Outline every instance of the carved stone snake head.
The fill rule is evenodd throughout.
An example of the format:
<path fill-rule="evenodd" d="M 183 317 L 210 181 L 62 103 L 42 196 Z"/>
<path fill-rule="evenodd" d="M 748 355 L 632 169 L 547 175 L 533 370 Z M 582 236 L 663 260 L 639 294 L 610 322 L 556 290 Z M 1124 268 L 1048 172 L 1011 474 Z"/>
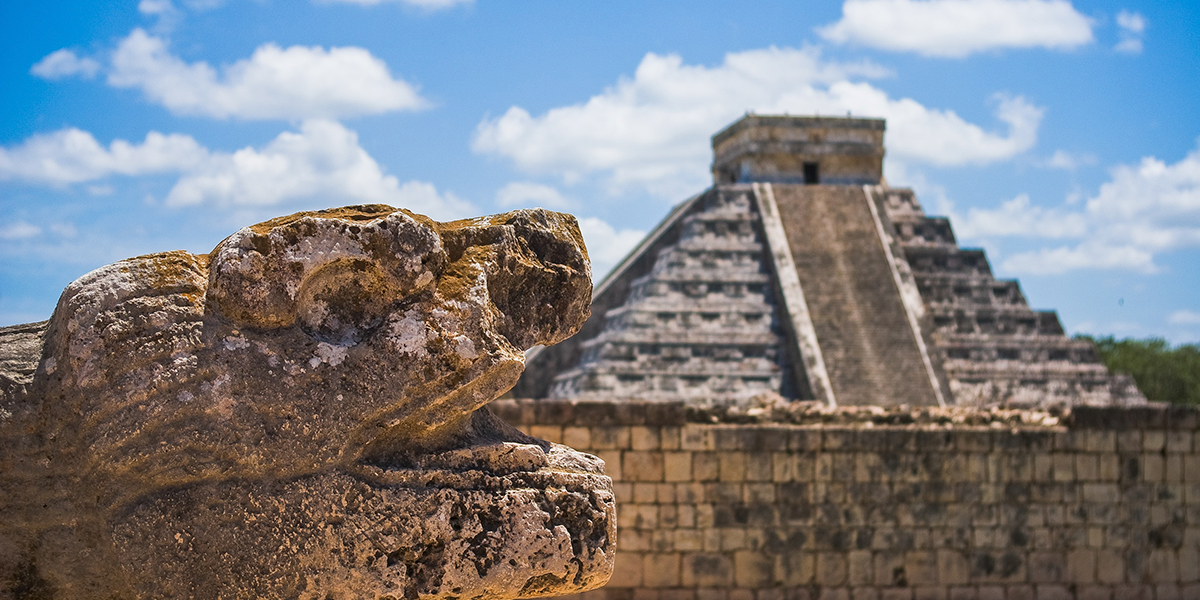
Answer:
<path fill-rule="evenodd" d="M 0 574 L 32 568 L 49 589 L 70 597 L 122 595 L 219 597 L 512 598 L 581 591 L 603 585 L 612 569 L 615 526 L 611 483 L 596 458 L 526 436 L 493 417 L 484 406 L 513 386 L 524 368 L 524 351 L 535 344 L 555 344 L 576 332 L 590 313 L 591 267 L 574 217 L 539 209 L 445 223 L 378 204 L 290 215 L 241 229 L 206 255 L 172 252 L 127 259 L 85 275 L 66 289 L 46 332 L 44 354 L 18 421 L 38 436 L 5 477 L 11 482 L 40 469 L 56 482 L 52 491 L 28 493 L 7 509 L 21 516 L 0 535 Z M 55 525 L 75 514 L 74 532 Z M 98 557 L 109 557 L 120 569 L 108 569 Z"/>

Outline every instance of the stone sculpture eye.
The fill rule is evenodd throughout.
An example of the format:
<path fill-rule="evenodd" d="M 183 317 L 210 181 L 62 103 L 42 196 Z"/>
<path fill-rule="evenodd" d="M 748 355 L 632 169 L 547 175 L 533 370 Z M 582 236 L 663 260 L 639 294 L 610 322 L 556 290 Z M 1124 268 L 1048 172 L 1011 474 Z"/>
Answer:
<path fill-rule="evenodd" d="M 363 334 L 378 326 L 395 304 L 431 286 L 447 261 L 441 240 L 431 225 L 398 211 L 388 214 L 369 213 L 357 216 L 376 218 L 368 221 L 347 221 L 304 212 L 274 223 L 272 228 L 244 228 L 220 244 L 212 255 L 212 274 L 208 295 L 215 308 L 238 325 L 262 330 L 297 325 L 317 340 L 341 345 L 363 340 Z"/>
<path fill-rule="evenodd" d="M 296 299 L 297 319 L 301 328 L 309 335 L 320 341 L 343 345 L 357 343 L 381 324 L 392 309 L 392 299 L 399 295 L 390 278 L 383 274 L 377 266 L 364 260 L 340 260 L 323 266 L 305 279 L 298 290 Z"/>

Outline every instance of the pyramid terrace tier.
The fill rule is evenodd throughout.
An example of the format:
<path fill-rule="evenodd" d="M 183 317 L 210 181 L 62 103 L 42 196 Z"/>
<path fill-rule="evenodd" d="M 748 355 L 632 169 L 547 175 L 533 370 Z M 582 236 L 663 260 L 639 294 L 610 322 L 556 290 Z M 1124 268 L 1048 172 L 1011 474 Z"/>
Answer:
<path fill-rule="evenodd" d="M 759 303 L 765 303 L 764 294 L 770 283 L 757 277 L 748 277 L 741 281 L 720 281 L 689 279 L 671 280 L 664 281 L 660 279 L 648 282 L 643 285 L 631 286 L 630 305 L 635 305 L 640 302 L 650 300 L 660 303 L 674 301 L 676 310 L 691 308 L 695 310 L 705 310 L 709 305 L 726 301 L 740 301 L 746 298 L 760 298 Z M 681 302 L 687 302 L 686 306 L 680 305 Z"/>
<path fill-rule="evenodd" d="M 632 373 L 651 372 L 663 374 L 694 375 L 706 373 L 757 377 L 779 375 L 778 350 L 775 346 L 749 343 L 741 339 L 742 343 L 694 345 L 647 341 L 607 342 L 594 345 L 584 350 L 585 357 L 580 367 L 561 374 L 556 380 L 568 380 L 585 373 Z"/>
<path fill-rule="evenodd" d="M 934 305 L 927 307 L 934 335 L 949 334 L 977 334 L 998 339 L 1011 336 L 1026 336 L 1038 335 L 1064 337 L 1065 334 L 1056 313 L 1052 311 L 1034 311 L 1024 306 L 955 306 Z"/>
<path fill-rule="evenodd" d="M 957 242 L 948 218 L 942 217 L 930 217 L 913 215 L 892 218 L 898 241 L 905 246 L 930 245 L 957 246 Z"/>
<path fill-rule="evenodd" d="M 608 311 L 605 330 L 610 331 L 626 329 L 633 331 L 654 328 L 676 330 L 708 330 L 742 332 L 749 331 L 768 330 L 772 327 L 773 308 L 760 300 L 756 302 L 743 298 L 735 298 L 724 304 L 709 300 L 698 306 L 681 307 L 678 303 L 664 302 L 657 298 L 653 301 L 624 306 Z"/>
<path fill-rule="evenodd" d="M 585 353 L 589 348 L 610 343 L 637 344 L 669 344 L 685 346 L 774 346 L 779 344 L 779 336 L 772 331 L 766 330 L 756 332 L 752 331 L 735 332 L 718 330 L 696 330 L 666 331 L 654 329 L 646 330 L 613 329 L 605 331 L 599 336 L 581 343 L 581 348 Z"/>
<path fill-rule="evenodd" d="M 602 371 L 581 369 L 565 372 L 558 380 L 563 381 L 583 375 L 594 374 L 624 375 L 645 374 L 661 378 L 670 376 L 694 379 L 701 376 L 709 376 L 749 378 L 755 381 L 763 381 L 770 377 L 779 377 L 782 371 L 776 366 L 767 369 L 749 368 L 738 362 L 702 366 L 692 365 L 662 365 L 658 366 L 642 364 L 614 364 L 611 369 L 606 369 Z"/>
<path fill-rule="evenodd" d="M 762 261 L 762 245 L 755 241 L 736 238 L 685 238 L 676 246 L 661 252 L 655 264 L 655 270 L 678 266 L 704 266 L 708 268 L 753 266 L 757 267 Z"/>
<path fill-rule="evenodd" d="M 1080 364 L 1065 362 L 1056 363 L 1052 362 L 1026 363 L 1019 361 L 947 361 L 946 368 L 953 379 L 966 382 L 983 377 L 988 378 L 1037 380 L 1059 379 L 1092 380 L 1100 381 L 1110 376 L 1102 364 Z"/>
<path fill-rule="evenodd" d="M 938 334 L 938 348 L 944 352 L 948 365 L 955 361 L 975 362 L 1006 361 L 1029 363 L 1084 364 L 1101 366 L 1093 345 L 1085 340 L 1076 340 L 1059 335 L 1016 335 L 1010 336 Z"/>
<path fill-rule="evenodd" d="M 738 363 L 730 363 L 701 368 L 691 367 L 684 365 L 674 365 L 616 364 L 610 369 L 601 370 L 573 369 L 563 373 L 556 380 L 556 385 L 561 382 L 577 380 L 582 377 L 591 377 L 595 375 L 621 375 L 625 376 L 641 374 L 652 375 L 657 378 L 674 377 L 685 377 L 692 380 L 705 376 L 728 378 L 747 378 L 756 382 L 764 382 L 774 377 L 777 385 L 782 372 L 778 367 L 767 369 L 750 368 Z M 601 389 L 596 386 L 587 389 Z"/>
<path fill-rule="evenodd" d="M 924 218 L 926 215 L 915 194 L 911 189 L 903 188 L 890 188 L 883 186 L 877 186 L 873 189 L 873 193 L 882 199 L 882 206 L 887 216 L 894 222 L 908 218 Z"/>
<path fill-rule="evenodd" d="M 701 312 L 719 312 L 723 313 L 758 312 L 774 310 L 774 305 L 764 293 L 749 293 L 745 285 L 735 290 L 720 290 L 723 292 L 730 291 L 730 294 L 712 295 L 689 299 L 684 303 L 665 294 L 646 295 L 631 299 L 629 303 L 608 310 L 605 314 L 606 318 L 621 316 L 631 312 L 653 312 L 668 311 L 681 314 Z M 717 282 L 728 286 L 728 282 Z"/>
<path fill-rule="evenodd" d="M 1029 306 L 1016 280 L 1000 280 L 976 274 L 942 273 L 923 273 L 914 277 L 919 291 L 926 304 L 931 308 L 976 306 L 1007 307 L 1024 307 Z"/>
<path fill-rule="evenodd" d="M 580 369 L 580 372 L 602 372 L 613 373 L 654 372 L 684 374 L 706 373 L 752 375 L 773 374 L 778 372 L 776 349 L 772 347 L 732 346 L 700 348 L 667 344 L 611 344 L 597 348 L 597 360 L 593 361 L 594 368 Z"/>
<path fill-rule="evenodd" d="M 731 236 L 754 237 L 755 233 L 752 223 L 757 220 L 758 215 L 750 211 L 747 203 L 726 200 L 724 204 L 718 204 L 708 210 L 691 214 L 683 218 L 683 237 L 700 236 L 709 236 L 720 237 Z"/>
<path fill-rule="evenodd" d="M 711 238 L 702 238 L 693 237 L 682 239 L 676 246 L 662 251 L 656 263 L 660 262 L 671 265 L 671 259 L 678 258 L 682 259 L 693 258 L 718 258 L 726 260 L 739 259 L 751 259 L 755 261 L 761 261 L 762 245 L 757 241 L 731 237 Z"/>
<path fill-rule="evenodd" d="M 1037 364 L 974 363 L 969 366 L 947 365 L 947 373 L 956 402 L 959 406 L 987 406 L 994 405 L 1017 406 L 1090 405 L 1127 405 L 1144 404 L 1145 400 L 1130 377 L 1123 375 L 1111 375 L 1101 364 L 1083 368 L 1079 365 Z"/>
<path fill-rule="evenodd" d="M 678 283 L 689 283 L 712 284 L 715 289 L 720 289 L 721 285 L 726 283 L 757 284 L 762 285 L 771 282 L 769 275 L 755 270 L 744 269 L 723 271 L 718 271 L 698 266 L 679 266 L 668 270 L 653 272 L 641 278 L 635 279 L 631 287 L 638 287 L 645 286 L 652 287 L 657 283 L 673 284 Z"/>
<path fill-rule="evenodd" d="M 732 236 L 755 237 L 755 229 L 752 224 L 759 216 L 750 209 L 749 197 L 745 191 L 732 192 L 724 190 L 719 191 L 706 197 L 703 209 L 684 216 L 681 221 L 681 237 L 708 236 L 719 237 Z"/>
<path fill-rule="evenodd" d="M 983 249 L 964 249 L 943 245 L 915 246 L 902 246 L 903 254 L 915 277 L 928 273 L 974 274 L 992 277 L 991 268 Z"/>
<path fill-rule="evenodd" d="M 550 398 L 569 398 L 581 400 L 607 400 L 622 399 L 669 402 L 688 401 L 696 406 L 718 404 L 729 399 L 777 391 L 781 386 L 782 375 L 777 373 L 772 375 L 722 375 L 707 371 L 690 374 L 639 370 L 627 373 L 568 372 L 555 380 L 550 393 Z"/>

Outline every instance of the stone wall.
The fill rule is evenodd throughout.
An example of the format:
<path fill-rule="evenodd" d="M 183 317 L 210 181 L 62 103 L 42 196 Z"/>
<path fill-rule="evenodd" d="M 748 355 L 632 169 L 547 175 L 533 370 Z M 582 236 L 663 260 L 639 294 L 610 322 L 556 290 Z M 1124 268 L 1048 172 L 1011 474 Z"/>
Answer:
<path fill-rule="evenodd" d="M 694 422 L 720 420 L 676 404 L 582 403 L 507 400 L 492 404 L 497 414 L 531 434 L 596 454 L 605 460 L 618 497 L 618 553 L 615 573 L 607 587 L 584 595 L 601 600 L 696 600 L 905 599 L 1002 600 L 1099 599 L 1192 600 L 1200 598 L 1200 415 L 1196 410 L 1155 406 L 1123 409 L 1077 408 L 1070 414 L 1020 420 L 990 418 L 986 411 L 921 420 L 878 411 L 795 423 Z"/>

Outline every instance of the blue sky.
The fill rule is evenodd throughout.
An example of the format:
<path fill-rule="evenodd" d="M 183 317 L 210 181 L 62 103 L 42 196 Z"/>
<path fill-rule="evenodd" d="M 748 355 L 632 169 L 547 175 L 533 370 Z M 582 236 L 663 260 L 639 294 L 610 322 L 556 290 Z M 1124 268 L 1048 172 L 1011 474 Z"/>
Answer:
<path fill-rule="evenodd" d="M 63 286 L 93 268 L 125 257 L 178 248 L 203 253 L 241 226 L 292 211 L 380 201 L 447 219 L 536 205 L 565 210 L 580 217 L 598 275 L 607 270 L 676 203 L 709 186 L 710 136 L 746 111 L 887 117 L 885 176 L 893 186 L 914 186 L 928 213 L 950 215 L 962 245 L 985 247 L 998 277 L 1019 278 L 1032 306 L 1057 309 L 1069 331 L 1200 342 L 1200 7 L 1192 3 L 1037 0 L 851 0 L 844 2 L 620 2 L 388 0 L 143 0 L 139 2 L 4 3 L 0 8 L 0 112 L 0 325 L 47 319 Z"/>

